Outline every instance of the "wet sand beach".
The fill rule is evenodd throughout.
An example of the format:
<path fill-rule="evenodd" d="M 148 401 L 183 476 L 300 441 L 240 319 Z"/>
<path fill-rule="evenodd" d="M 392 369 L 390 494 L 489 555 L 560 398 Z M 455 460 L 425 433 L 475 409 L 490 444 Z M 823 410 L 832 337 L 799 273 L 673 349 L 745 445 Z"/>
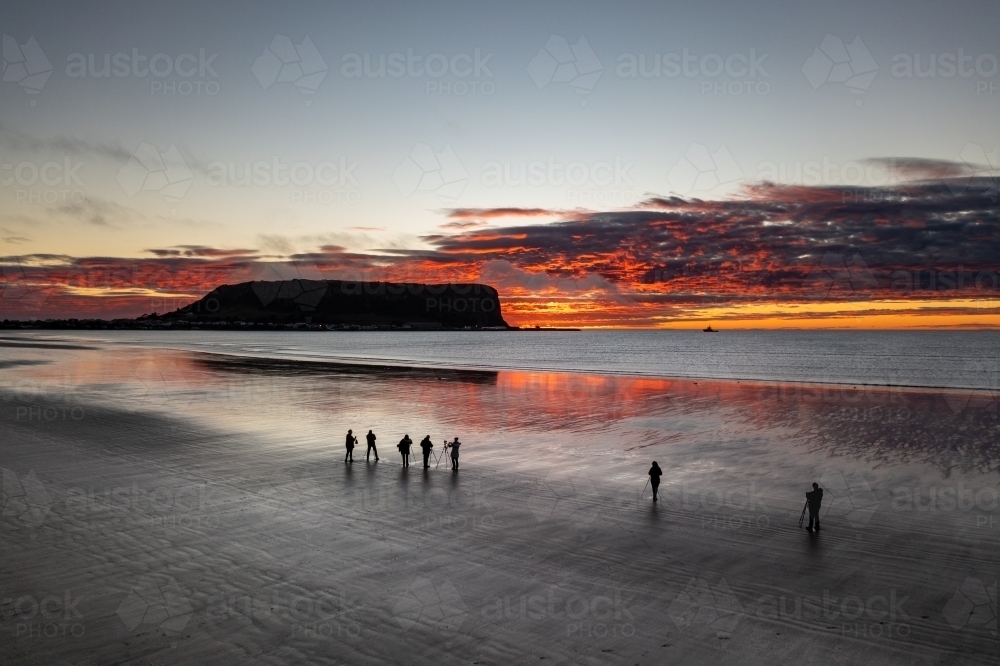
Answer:
<path fill-rule="evenodd" d="M 3 469 L 0 562 L 0 664 L 378 663 L 753 664 L 996 664 L 997 655 L 997 576 L 1000 569 L 1000 433 L 996 392 L 636 377 L 511 370 L 460 370 L 273 360 L 25 336 L 0 348 L 0 465 Z M 445 438 L 461 437 L 461 469 L 453 473 L 446 458 L 425 471 L 418 454 L 404 470 L 395 446 L 405 432 L 416 442 L 429 434 L 439 455 Z M 815 480 L 826 490 L 819 534 L 797 527 L 805 494 Z M 658 504 L 644 486 L 652 459 L 664 470 Z M 352 464 L 344 464 L 344 435 L 349 427 L 361 440 Z M 364 435 L 373 428 L 381 461 L 366 462 Z"/>

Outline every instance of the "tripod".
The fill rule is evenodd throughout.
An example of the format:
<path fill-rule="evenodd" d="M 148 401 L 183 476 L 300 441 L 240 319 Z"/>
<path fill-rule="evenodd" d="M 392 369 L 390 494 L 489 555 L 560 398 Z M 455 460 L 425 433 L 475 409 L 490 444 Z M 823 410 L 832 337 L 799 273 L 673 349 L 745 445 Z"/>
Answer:
<path fill-rule="evenodd" d="M 806 502 L 803 508 L 798 524 L 799 528 L 802 528 L 803 524 L 804 518 L 805 513 L 808 506 L 808 500 L 806 500 Z"/>
<path fill-rule="evenodd" d="M 445 443 L 436 460 L 435 469 L 439 467 L 440 460 L 444 455 L 448 446 L 447 440 L 445 440 Z"/>

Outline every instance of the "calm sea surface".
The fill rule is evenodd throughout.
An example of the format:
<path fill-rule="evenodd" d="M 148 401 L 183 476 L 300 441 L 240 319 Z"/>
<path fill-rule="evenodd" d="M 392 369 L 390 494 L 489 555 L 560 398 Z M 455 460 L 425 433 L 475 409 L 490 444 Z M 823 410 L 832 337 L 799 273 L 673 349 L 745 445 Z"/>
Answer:
<path fill-rule="evenodd" d="M 400 364 L 462 368 L 519 369 L 631 375 L 935 387 L 975 388 L 996 391 L 1000 388 L 1000 331 L 929 332 L 759 331 L 738 331 L 709 334 L 696 331 L 476 332 L 336 332 L 120 331 L 0 332 L 0 339 L 34 337 L 90 341 L 104 345 L 132 345 L 180 349 L 254 357 Z"/>

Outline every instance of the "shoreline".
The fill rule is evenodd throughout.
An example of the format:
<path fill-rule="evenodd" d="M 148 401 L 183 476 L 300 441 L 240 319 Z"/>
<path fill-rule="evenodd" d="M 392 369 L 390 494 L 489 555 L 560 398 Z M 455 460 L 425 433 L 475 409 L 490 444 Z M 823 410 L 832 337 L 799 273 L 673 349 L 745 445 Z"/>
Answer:
<path fill-rule="evenodd" d="M 759 386 L 790 385 L 807 389 L 813 387 L 820 390 L 826 387 L 886 390 L 899 390 L 912 393 L 927 392 L 952 392 L 988 395 L 996 393 L 996 389 L 954 386 L 944 386 L 847 382 L 824 382 L 776 379 L 765 379 L 730 377 L 724 378 L 694 375 L 665 375 L 579 369 L 468 365 L 460 364 L 435 364 L 430 362 L 401 359 L 384 359 L 372 357 L 328 357 L 320 359 L 278 356 L 261 356 L 240 352 L 209 351 L 163 346 L 158 348 L 191 353 L 261 361 L 270 361 L 336 367 L 348 366 L 408 370 L 436 370 L 484 373 L 516 372 L 546 374 L 559 374 L 646 380 L 677 381 L 697 381 L 744 384 Z M 138 349 L 148 349 L 139 345 L 133 345 Z"/>
<path fill-rule="evenodd" d="M 448 371 L 470 373 L 497 374 L 503 372 L 516 372 L 601 377 L 613 377 L 617 379 L 629 379 L 671 381 L 715 382 L 764 387 L 772 387 L 788 385 L 804 390 L 823 390 L 826 386 L 842 390 L 846 388 L 866 390 L 899 391 L 910 393 L 956 393 L 986 396 L 997 393 L 997 389 L 966 386 L 947 386 L 923 384 L 887 384 L 868 382 L 807 381 L 792 379 L 764 379 L 749 377 L 713 377 L 706 375 L 670 375 L 573 368 L 546 368 L 519 366 L 495 366 L 452 363 L 447 364 L 411 359 L 396 359 L 373 357 L 332 356 L 320 358 L 312 358 L 290 355 L 258 355 L 246 352 L 212 351 L 171 346 L 166 344 L 151 347 L 127 342 L 123 343 L 109 340 L 105 344 L 118 344 L 135 349 L 163 349 L 194 354 L 256 361 L 310 365 L 332 369 L 348 367 L 403 370 Z M 45 344 L 38 347 L 54 349 L 71 348 Z M 73 348 L 85 350 L 99 348 L 79 346 Z"/>
<path fill-rule="evenodd" d="M 333 367 L 348 366 L 485 373 L 516 372 L 623 378 L 669 381 L 703 381 L 767 386 L 784 385 L 821 390 L 825 387 L 902 391 L 913 393 L 928 392 L 973 394 L 979 396 L 998 395 L 998 387 L 951 386 L 947 385 L 807 380 L 745 377 L 717 377 L 706 375 L 662 374 L 606 369 L 562 368 L 465 364 L 453 362 L 443 363 L 415 359 L 345 356 L 306 357 L 294 355 L 259 355 L 244 351 L 201 350 L 165 343 L 148 346 L 130 341 L 122 342 L 106 339 L 90 342 L 111 345 L 121 345 L 136 349 L 160 349 L 241 359 L 298 363 Z M 35 339 L 39 345 L 16 344 L 25 338 L 4 337 L 0 334 L 0 347 L 95 350 L 99 347 L 76 346 L 66 345 L 67 338 Z"/>

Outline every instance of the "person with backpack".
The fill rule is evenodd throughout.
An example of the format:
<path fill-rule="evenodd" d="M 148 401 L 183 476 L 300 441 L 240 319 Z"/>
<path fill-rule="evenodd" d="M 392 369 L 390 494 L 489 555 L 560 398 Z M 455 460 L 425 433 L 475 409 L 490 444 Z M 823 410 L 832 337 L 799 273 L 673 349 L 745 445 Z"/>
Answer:
<path fill-rule="evenodd" d="M 345 456 L 345 463 L 349 462 L 353 462 L 353 449 L 357 442 L 357 438 L 352 434 L 352 430 L 349 429 L 346 438 L 346 446 L 347 452 Z"/>
<path fill-rule="evenodd" d="M 823 494 L 823 489 L 819 487 L 818 483 L 813 482 L 813 491 L 805 493 L 809 512 L 809 521 L 807 530 L 812 531 L 815 522 L 815 530 L 818 532 L 820 528 L 819 520 L 819 516 Z"/>
<path fill-rule="evenodd" d="M 410 448 L 412 444 L 412 441 L 406 433 L 403 439 L 399 443 L 397 447 L 402 456 L 403 464 L 404 467 L 409 467 L 409 462 Z"/>
<path fill-rule="evenodd" d="M 429 468 L 429 459 L 433 445 L 428 434 L 420 443 L 423 452 L 423 456 L 424 468 Z"/>

